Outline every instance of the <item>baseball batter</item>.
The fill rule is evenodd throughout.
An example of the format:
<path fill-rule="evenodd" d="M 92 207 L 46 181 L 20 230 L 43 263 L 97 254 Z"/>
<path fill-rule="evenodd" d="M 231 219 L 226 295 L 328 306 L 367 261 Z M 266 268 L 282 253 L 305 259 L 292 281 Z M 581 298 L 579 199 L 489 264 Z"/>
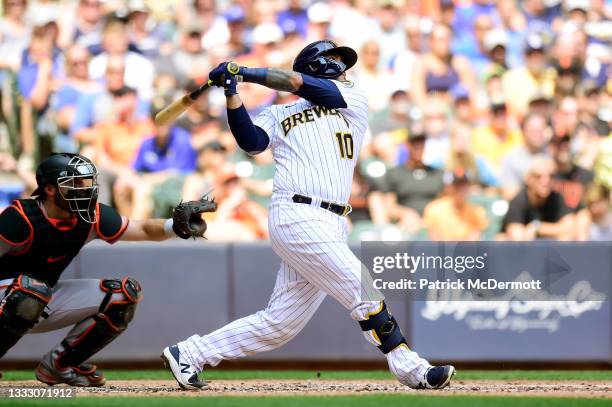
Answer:
<path fill-rule="evenodd" d="M 345 77 L 345 71 L 356 63 L 357 55 L 351 48 L 336 45 L 333 41 L 317 41 L 304 48 L 295 59 L 292 72 L 276 69 L 240 67 L 239 72 L 230 73 L 225 62 L 210 72 L 209 78 L 217 85 L 225 88 L 229 126 L 240 147 L 252 155 L 271 148 L 276 165 L 273 195 L 269 213 L 269 228 L 272 247 L 282 260 L 271 299 L 266 309 L 235 321 L 207 335 L 196 335 L 163 350 L 162 357 L 182 388 L 201 388 L 207 384 L 198 377 L 205 365 L 216 366 L 223 360 L 241 357 L 279 347 L 297 335 L 308 322 L 327 294 L 339 301 L 359 324 L 367 340 L 377 347 L 386 355 L 390 369 L 400 382 L 413 388 L 439 389 L 448 385 L 455 371 L 453 366 L 433 366 L 409 348 L 400 329 L 380 295 L 368 295 L 361 285 L 362 264 L 347 246 L 347 215 L 351 209 L 347 203 L 350 195 L 353 173 L 367 127 L 368 103 L 365 94 Z M 243 81 L 257 83 L 279 91 L 289 91 L 301 97 L 296 103 L 268 107 L 252 122 L 237 92 L 237 74 Z"/>

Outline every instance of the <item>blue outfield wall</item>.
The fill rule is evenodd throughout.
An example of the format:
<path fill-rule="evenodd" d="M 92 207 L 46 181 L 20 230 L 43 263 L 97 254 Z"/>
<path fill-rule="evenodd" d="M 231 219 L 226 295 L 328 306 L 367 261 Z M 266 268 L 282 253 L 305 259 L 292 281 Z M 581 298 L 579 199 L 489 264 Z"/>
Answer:
<path fill-rule="evenodd" d="M 162 243 L 119 243 L 111 247 L 101 242 L 95 242 L 87 246 L 63 275 L 61 279 L 133 276 L 141 282 L 144 296 L 134 319 L 126 332 L 93 359 L 100 361 L 157 361 L 162 348 L 192 335 L 208 333 L 235 319 L 265 308 L 273 288 L 280 261 L 267 243 L 243 244 L 224 244 L 199 241 L 170 241 Z M 411 346 L 424 357 L 437 360 L 462 361 L 577 361 L 612 362 L 611 309 L 609 300 L 589 306 L 577 302 L 570 304 L 550 304 L 540 301 L 528 306 L 508 306 L 502 303 L 480 307 L 474 302 L 451 303 L 414 301 L 390 298 L 389 304 Z M 290 342 L 279 349 L 251 356 L 251 360 L 384 360 L 378 350 L 365 341 L 358 326 L 341 306 L 328 297 L 302 332 Z M 56 332 L 26 335 L 2 360 L 36 360 L 62 339 L 68 328 Z M 352 248 L 358 254 L 360 249 L 358 245 Z"/>

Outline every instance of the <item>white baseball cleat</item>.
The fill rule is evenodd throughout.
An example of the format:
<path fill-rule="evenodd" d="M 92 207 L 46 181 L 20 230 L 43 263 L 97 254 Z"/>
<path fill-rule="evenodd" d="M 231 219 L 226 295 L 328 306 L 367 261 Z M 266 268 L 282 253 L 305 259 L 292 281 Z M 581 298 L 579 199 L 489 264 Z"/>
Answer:
<path fill-rule="evenodd" d="M 165 348 L 162 353 L 161 357 L 164 363 L 164 366 L 170 368 L 171 372 L 181 388 L 184 389 L 199 389 L 207 387 L 207 383 L 199 379 L 197 370 L 189 363 L 184 358 L 182 359 L 177 345 L 173 345 Z"/>
<path fill-rule="evenodd" d="M 424 375 L 423 379 L 415 389 L 441 389 L 446 387 L 449 385 L 452 378 L 456 372 L 454 366 L 450 365 L 446 365 L 442 366 L 433 366 L 428 369 Z"/>

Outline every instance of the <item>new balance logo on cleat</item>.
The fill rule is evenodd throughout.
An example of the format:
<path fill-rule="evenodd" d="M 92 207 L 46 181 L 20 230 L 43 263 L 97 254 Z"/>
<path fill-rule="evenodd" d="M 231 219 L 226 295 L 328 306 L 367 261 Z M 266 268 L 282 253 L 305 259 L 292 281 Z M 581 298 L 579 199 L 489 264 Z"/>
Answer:
<path fill-rule="evenodd" d="M 164 349 L 161 356 L 165 366 L 169 368 L 179 385 L 183 389 L 200 389 L 206 387 L 207 383 L 198 378 L 198 372 L 195 367 L 188 363 L 185 363 L 185 359 L 181 357 L 180 351 L 177 345 L 173 345 Z"/>

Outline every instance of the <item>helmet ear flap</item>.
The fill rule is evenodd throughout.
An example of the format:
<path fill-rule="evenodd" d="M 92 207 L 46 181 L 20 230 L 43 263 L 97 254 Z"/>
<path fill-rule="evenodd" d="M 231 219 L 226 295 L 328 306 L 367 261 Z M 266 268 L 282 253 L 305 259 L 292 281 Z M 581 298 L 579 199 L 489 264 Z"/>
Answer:
<path fill-rule="evenodd" d="M 337 65 L 337 70 L 338 70 L 342 73 L 344 73 L 347 69 L 346 65 L 344 62 L 336 60 L 331 60 L 331 64 L 332 63 Z"/>
<path fill-rule="evenodd" d="M 317 77 L 330 79 L 334 79 L 343 73 L 346 69 L 346 65 L 341 61 L 335 60 L 324 56 L 320 56 L 315 59 L 307 64 L 307 66 L 310 72 L 307 73 Z"/>
<path fill-rule="evenodd" d="M 323 70 L 327 62 L 326 62 L 325 58 L 321 57 L 317 57 L 307 64 L 308 68 L 309 69 L 311 74 L 315 74 Z"/>

